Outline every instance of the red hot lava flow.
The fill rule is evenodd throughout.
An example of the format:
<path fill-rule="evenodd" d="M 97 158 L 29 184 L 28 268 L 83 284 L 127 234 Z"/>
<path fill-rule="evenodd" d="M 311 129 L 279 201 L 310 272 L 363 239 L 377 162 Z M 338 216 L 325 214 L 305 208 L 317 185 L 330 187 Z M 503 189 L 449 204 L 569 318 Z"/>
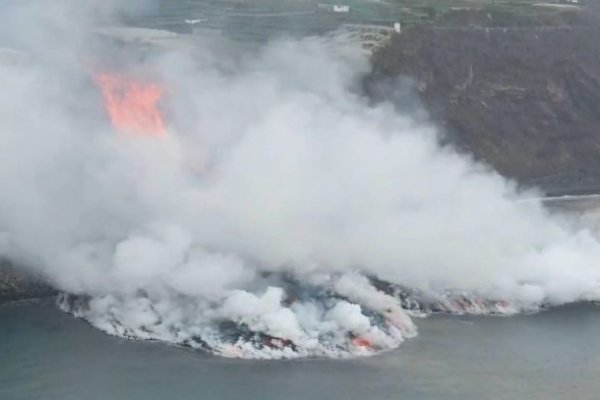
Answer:
<path fill-rule="evenodd" d="M 163 89 L 160 85 L 153 83 L 146 83 L 124 75 L 115 73 L 99 73 L 94 76 L 94 81 L 101 91 L 105 107 L 114 128 L 121 133 L 157 137 L 166 135 L 166 126 L 164 118 L 158 107 L 158 103 L 163 94 Z"/>

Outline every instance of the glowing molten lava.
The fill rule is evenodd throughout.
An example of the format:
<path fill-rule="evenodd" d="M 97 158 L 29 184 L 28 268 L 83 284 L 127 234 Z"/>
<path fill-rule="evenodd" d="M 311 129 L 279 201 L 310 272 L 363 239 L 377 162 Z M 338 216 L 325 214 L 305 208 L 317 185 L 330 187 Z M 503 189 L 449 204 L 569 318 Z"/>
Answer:
<path fill-rule="evenodd" d="M 166 134 L 166 128 L 163 116 L 158 107 L 158 103 L 162 96 L 163 90 L 161 86 L 153 83 L 144 83 L 124 75 L 108 73 L 100 73 L 93 78 L 101 91 L 105 106 L 114 128 L 121 133 L 151 136 L 162 136 Z"/>
<path fill-rule="evenodd" d="M 373 345 L 368 339 L 360 337 L 357 337 L 351 340 L 354 346 L 359 347 L 366 348 L 371 350 L 374 348 Z"/>

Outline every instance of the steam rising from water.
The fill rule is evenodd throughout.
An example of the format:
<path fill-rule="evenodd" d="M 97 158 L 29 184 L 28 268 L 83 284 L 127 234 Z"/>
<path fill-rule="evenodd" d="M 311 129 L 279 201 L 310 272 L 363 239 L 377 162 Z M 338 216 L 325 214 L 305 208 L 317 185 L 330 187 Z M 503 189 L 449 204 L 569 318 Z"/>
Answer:
<path fill-rule="evenodd" d="M 362 75 L 368 71 L 368 59 L 360 50 L 331 39 L 277 40 L 253 51 L 205 37 L 150 53 L 144 60 L 120 59 L 119 49 L 102 44 L 87 30 L 83 11 L 67 22 L 50 9 L 41 20 L 9 35 L 28 46 L 27 62 L 0 64 L 0 217 L 0 255 L 39 271 L 61 290 L 86 297 L 63 297 L 61 305 L 111 334 L 170 341 L 209 349 L 217 354 L 247 357 L 279 357 L 358 354 L 394 347 L 416 331 L 406 311 L 420 311 L 409 302 L 434 305 L 444 311 L 511 313 L 541 305 L 600 299 L 600 246 L 593 232 L 572 228 L 548 214 L 537 201 L 523 202 L 511 183 L 452 149 L 438 145 L 435 128 L 385 104 L 371 106 L 356 92 Z M 156 81 L 168 90 L 161 105 L 169 125 L 165 137 L 119 136 L 110 127 L 91 73 L 108 64 Z M 51 38 L 55 35 L 82 38 L 58 43 Z"/>

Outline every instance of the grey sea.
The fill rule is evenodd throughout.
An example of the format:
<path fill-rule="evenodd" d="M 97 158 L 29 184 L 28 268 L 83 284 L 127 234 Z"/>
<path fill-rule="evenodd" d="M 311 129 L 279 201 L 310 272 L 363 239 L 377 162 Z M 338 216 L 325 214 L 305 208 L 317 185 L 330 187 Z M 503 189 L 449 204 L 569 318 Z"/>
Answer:
<path fill-rule="evenodd" d="M 477 317 L 437 316 L 417 320 L 419 336 L 407 341 L 396 350 L 372 357 L 346 360 L 315 359 L 288 361 L 255 361 L 223 359 L 195 351 L 154 342 L 130 341 L 108 336 L 85 323 L 61 312 L 49 300 L 0 305 L 0 400 L 131 400 L 242 399 L 246 400 L 373 399 L 566 399 L 600 399 L 600 307 L 591 305 L 570 306 L 534 314 L 511 317 Z"/>

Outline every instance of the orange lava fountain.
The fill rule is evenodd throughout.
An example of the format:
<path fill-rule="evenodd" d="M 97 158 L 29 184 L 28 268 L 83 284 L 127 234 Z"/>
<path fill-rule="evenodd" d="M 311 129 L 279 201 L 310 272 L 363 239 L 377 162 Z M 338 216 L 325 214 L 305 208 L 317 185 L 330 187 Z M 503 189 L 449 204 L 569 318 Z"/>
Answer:
<path fill-rule="evenodd" d="M 164 92 L 160 85 L 152 83 L 144 83 L 137 80 L 120 74 L 106 73 L 101 73 L 94 76 L 94 80 L 101 91 L 105 107 L 114 128 L 121 133 L 157 137 L 166 135 L 166 127 L 163 115 L 157 106 Z"/>

